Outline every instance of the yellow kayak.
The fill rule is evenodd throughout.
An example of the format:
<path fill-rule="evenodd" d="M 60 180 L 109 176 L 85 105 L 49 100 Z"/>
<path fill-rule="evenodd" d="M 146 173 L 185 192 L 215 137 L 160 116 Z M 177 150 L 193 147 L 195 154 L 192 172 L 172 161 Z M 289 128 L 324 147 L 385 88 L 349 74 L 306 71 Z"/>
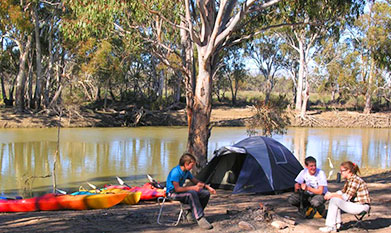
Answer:
<path fill-rule="evenodd" d="M 58 196 L 59 202 L 64 209 L 84 210 L 87 209 L 102 209 L 109 208 L 121 202 L 127 195 L 126 193 L 118 193 L 116 194 L 106 194 L 84 195 L 62 195 Z"/>
<path fill-rule="evenodd" d="M 120 202 L 125 204 L 132 205 L 137 204 L 140 200 L 142 193 L 143 192 L 132 192 L 128 190 L 118 189 L 108 189 L 106 190 L 102 190 L 102 192 L 107 193 L 113 193 L 118 194 L 122 193 L 123 194 L 127 194 L 127 196 Z"/>

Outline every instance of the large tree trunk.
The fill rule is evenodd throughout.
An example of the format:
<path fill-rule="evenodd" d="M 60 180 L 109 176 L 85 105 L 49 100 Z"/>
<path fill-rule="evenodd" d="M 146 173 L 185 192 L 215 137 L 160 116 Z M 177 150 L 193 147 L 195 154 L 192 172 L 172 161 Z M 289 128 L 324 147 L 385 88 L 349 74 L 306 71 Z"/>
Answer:
<path fill-rule="evenodd" d="M 269 77 L 266 82 L 265 95 L 265 104 L 269 104 L 268 103 L 270 99 L 270 95 L 273 87 L 273 85 L 270 79 L 272 78 L 270 77 Z"/>
<path fill-rule="evenodd" d="M 165 77 L 164 79 L 165 73 L 164 75 L 164 70 L 161 70 L 159 74 L 158 85 L 158 96 L 159 98 L 163 98 L 164 83 Z"/>
<path fill-rule="evenodd" d="M 33 61 L 32 63 L 33 56 L 33 52 L 30 53 L 30 59 L 29 57 L 27 61 L 28 67 L 27 77 L 28 77 L 27 82 L 28 84 L 27 83 L 28 88 L 27 93 L 27 106 L 30 108 L 34 108 L 35 104 L 33 98 Z"/>
<path fill-rule="evenodd" d="M 1 70 L 0 72 L 0 77 L 2 92 L 3 101 L 6 107 L 10 107 L 14 105 L 13 104 L 12 96 L 11 95 L 9 100 L 7 97 L 6 91 L 5 89 L 4 78 L 4 74 L 1 73 Z M 12 88 L 11 86 L 10 89 Z M 12 94 L 11 91 L 10 93 Z M 0 67 L 1 69 L 1 65 Z"/>
<path fill-rule="evenodd" d="M 26 61 L 28 56 L 32 41 L 32 35 L 29 35 L 25 46 L 22 45 L 23 42 L 20 43 L 20 48 L 19 46 L 20 51 L 19 66 L 19 71 L 17 76 L 16 97 L 16 107 L 18 112 L 23 112 L 25 107 L 25 101 L 24 101 L 26 78 L 25 70 L 26 66 Z"/>
<path fill-rule="evenodd" d="M 299 71 L 297 84 L 296 101 L 296 106 L 295 108 L 297 112 L 301 112 L 302 103 L 303 97 L 303 90 L 305 67 L 305 60 L 304 47 L 303 43 L 299 38 L 299 54 L 300 58 L 299 63 Z"/>
<path fill-rule="evenodd" d="M 365 96 L 365 105 L 363 113 L 365 114 L 369 114 L 371 112 L 372 106 L 371 102 L 373 79 L 375 64 L 374 65 L 374 60 L 372 57 L 370 60 L 370 67 L 368 80 L 367 85 L 367 90 Z M 370 27 L 373 26 L 372 17 L 372 9 L 374 4 L 374 0 L 369 2 L 369 10 L 368 15 L 370 16 L 368 24 Z M 364 64 L 362 67 L 364 68 Z"/>
<path fill-rule="evenodd" d="M 197 159 L 197 169 L 193 170 L 196 174 L 199 169 L 205 166 L 207 161 L 207 156 L 208 140 L 210 136 L 210 131 L 209 127 L 211 110 L 211 85 L 212 77 L 211 73 L 210 64 L 202 60 L 201 55 L 199 58 L 199 73 L 197 77 L 196 84 L 196 90 L 195 92 L 193 110 L 192 108 L 191 124 L 189 129 L 188 142 L 188 151 L 194 155 Z"/>
<path fill-rule="evenodd" d="M 41 53 L 40 36 L 39 21 L 38 14 L 38 10 L 36 6 L 34 9 L 34 13 L 33 15 L 35 23 L 35 34 L 36 54 L 36 86 L 35 90 L 34 99 L 35 106 L 38 110 L 41 106 L 41 101 L 42 83 L 41 85 L 42 75 Z"/>
<path fill-rule="evenodd" d="M 305 117 L 307 108 L 307 105 L 309 97 L 309 84 L 306 76 L 305 86 L 305 90 L 303 92 L 303 100 L 301 109 L 300 113 L 300 117 L 303 118 Z"/>
<path fill-rule="evenodd" d="M 182 28 L 180 29 L 181 41 L 181 45 L 182 49 L 181 54 L 182 62 L 185 69 L 183 73 L 184 73 L 185 84 L 186 104 L 186 109 L 188 128 L 189 133 L 192 123 L 193 112 L 195 85 L 195 68 L 193 52 L 193 43 L 190 39 L 190 35 L 184 28 L 186 27 L 186 23 L 182 21 L 181 24 Z M 189 146 L 189 140 L 188 143 Z M 186 149 L 189 150 L 189 148 Z"/>
<path fill-rule="evenodd" d="M 53 71 L 54 63 L 53 44 L 53 38 L 54 28 L 53 30 L 54 25 L 54 21 L 53 16 L 50 21 L 51 25 L 49 33 L 48 45 L 49 53 L 48 70 L 46 79 L 45 90 L 43 91 L 44 97 L 44 103 L 45 107 L 48 107 L 51 101 L 50 100 L 50 95 L 49 97 L 50 91 L 50 85 L 52 78 L 53 80 L 54 70 Z"/>
<path fill-rule="evenodd" d="M 372 57 L 371 62 L 370 70 L 369 74 L 367 86 L 367 90 L 365 96 L 365 107 L 363 112 L 364 114 L 368 114 L 371 112 L 372 106 L 371 100 L 372 95 L 373 83 L 374 70 L 375 68 L 373 59 Z"/>

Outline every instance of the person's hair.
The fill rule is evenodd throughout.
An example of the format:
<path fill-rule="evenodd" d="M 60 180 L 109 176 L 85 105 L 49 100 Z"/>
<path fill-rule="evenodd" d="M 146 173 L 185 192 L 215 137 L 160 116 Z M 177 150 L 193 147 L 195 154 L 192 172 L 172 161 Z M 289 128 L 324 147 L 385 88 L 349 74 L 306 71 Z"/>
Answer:
<path fill-rule="evenodd" d="M 360 173 L 360 170 L 357 164 L 350 161 L 344 161 L 346 162 L 342 162 L 341 165 L 343 167 L 348 170 L 352 173 L 355 174 Z"/>
<path fill-rule="evenodd" d="M 305 160 L 305 164 L 307 167 L 309 163 L 316 163 L 316 159 L 314 157 L 310 156 L 308 157 L 306 157 Z"/>
<path fill-rule="evenodd" d="M 185 154 L 184 152 L 180 158 L 179 163 L 180 166 L 184 166 L 185 164 L 185 163 L 196 162 L 196 158 L 190 153 L 189 152 L 185 152 Z"/>

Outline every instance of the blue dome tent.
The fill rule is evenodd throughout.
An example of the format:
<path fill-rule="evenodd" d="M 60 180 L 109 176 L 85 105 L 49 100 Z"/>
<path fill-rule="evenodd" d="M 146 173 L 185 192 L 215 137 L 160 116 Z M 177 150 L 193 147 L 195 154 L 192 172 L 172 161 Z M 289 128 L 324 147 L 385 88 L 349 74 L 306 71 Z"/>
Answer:
<path fill-rule="evenodd" d="M 282 191 L 292 189 L 294 185 L 296 176 L 303 168 L 299 162 L 295 157 L 287 148 L 277 141 L 271 138 L 258 136 L 249 137 L 231 146 L 225 146 L 215 151 L 214 156 L 208 164 L 200 172 L 197 176 L 198 179 L 207 183 L 216 188 L 233 189 L 233 193 L 268 193 Z"/>

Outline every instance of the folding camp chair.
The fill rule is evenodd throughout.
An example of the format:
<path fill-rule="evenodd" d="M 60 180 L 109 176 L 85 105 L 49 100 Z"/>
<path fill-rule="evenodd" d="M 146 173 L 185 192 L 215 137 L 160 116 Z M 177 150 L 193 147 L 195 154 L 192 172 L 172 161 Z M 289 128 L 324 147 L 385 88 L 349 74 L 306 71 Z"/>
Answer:
<path fill-rule="evenodd" d="M 356 221 L 353 225 L 352 227 L 355 228 L 355 227 L 359 227 L 359 226 L 364 229 L 368 232 L 367 227 L 366 229 L 364 222 L 363 224 L 363 220 L 366 216 L 370 216 L 370 206 L 368 210 L 369 211 L 363 211 L 360 213 L 356 215 L 354 215 L 356 219 Z"/>
<path fill-rule="evenodd" d="M 157 199 L 159 206 L 159 213 L 157 219 L 157 223 L 160 225 L 170 224 L 176 226 L 178 225 L 181 219 L 185 217 L 184 213 L 185 211 L 190 209 L 190 206 L 179 201 L 176 201 L 171 199 L 167 197 L 160 197 Z M 167 223 L 162 223 L 162 219 L 164 204 L 165 206 L 166 201 L 169 201 L 174 202 L 177 204 L 179 204 L 180 211 L 179 212 L 178 217 L 176 221 L 172 221 Z"/>

